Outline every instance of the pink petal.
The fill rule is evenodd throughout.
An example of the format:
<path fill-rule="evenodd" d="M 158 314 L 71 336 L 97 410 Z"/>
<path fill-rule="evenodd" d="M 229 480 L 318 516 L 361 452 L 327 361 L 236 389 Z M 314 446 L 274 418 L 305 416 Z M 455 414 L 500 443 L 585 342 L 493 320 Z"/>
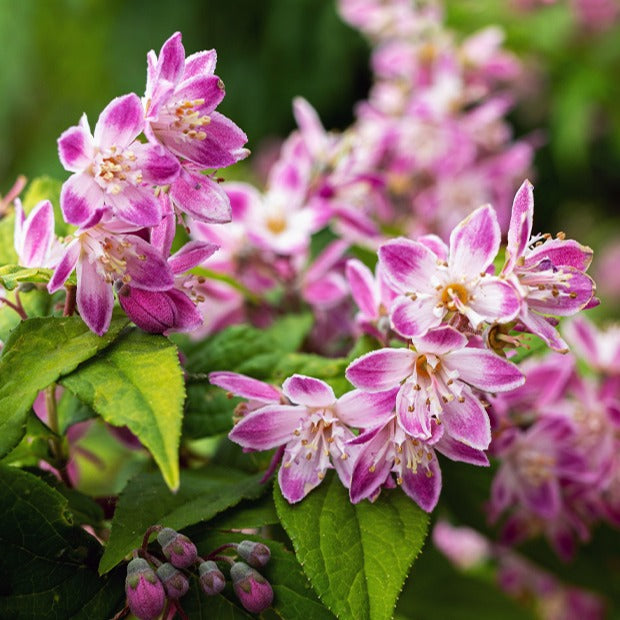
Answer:
<path fill-rule="evenodd" d="M 395 405 L 398 388 L 394 388 L 385 392 L 378 392 L 370 393 L 359 390 L 353 390 L 340 397 L 337 401 L 337 406 L 336 410 L 339 418 L 348 425 L 359 428 L 365 428 L 376 427 L 386 422 L 386 417 L 391 416 Z"/>
<path fill-rule="evenodd" d="M 77 307 L 81 317 L 91 330 L 100 336 L 106 332 L 111 320 L 114 303 L 114 298 L 112 286 L 104 281 L 96 270 L 95 264 L 84 258 L 78 262 L 76 267 L 77 283 Z"/>
<path fill-rule="evenodd" d="M 186 167 L 182 167 L 179 175 L 171 187 L 170 194 L 174 202 L 179 208 L 197 220 L 208 223 L 225 223 L 231 221 L 231 206 L 229 198 L 223 188 L 209 177 L 196 172 L 190 172 Z"/>
<path fill-rule="evenodd" d="M 209 373 L 209 380 L 210 383 L 228 391 L 235 395 L 251 400 L 255 400 L 267 403 L 279 403 L 281 395 L 279 391 L 273 386 L 258 380 L 236 373 L 224 371 Z"/>
<path fill-rule="evenodd" d="M 518 317 L 521 321 L 530 332 L 537 335 L 553 349 L 561 353 L 565 353 L 569 350 L 568 346 L 554 327 L 549 322 L 545 317 L 534 312 L 523 311 Z"/>
<path fill-rule="evenodd" d="M 393 459 L 386 459 L 386 453 L 391 444 L 390 425 L 386 425 L 367 443 L 363 445 L 357 458 L 352 473 L 350 487 L 350 498 L 352 503 L 357 503 L 363 500 L 374 496 L 389 476 L 393 463 Z"/>
<path fill-rule="evenodd" d="M 81 122 L 81 124 L 70 128 L 63 132 L 58 140 L 58 149 L 60 161 L 65 169 L 74 172 L 78 172 L 88 167 L 92 162 L 94 155 L 93 139 L 90 132 Z"/>
<path fill-rule="evenodd" d="M 485 392 L 497 392 L 510 391 L 524 384 L 525 378 L 516 365 L 488 350 L 469 347 L 447 353 L 442 360 L 446 368 L 457 371 L 461 380 Z"/>
<path fill-rule="evenodd" d="M 157 65 L 159 72 L 159 77 L 169 81 L 169 82 L 176 83 L 180 80 L 184 70 L 185 64 L 185 51 L 181 41 L 181 32 L 176 32 L 163 44 L 158 58 Z"/>
<path fill-rule="evenodd" d="M 431 438 L 433 433 L 433 429 L 431 423 L 431 414 L 427 401 L 428 395 L 425 389 L 416 390 L 411 382 L 406 382 L 401 388 L 398 393 L 396 401 L 396 408 L 398 420 L 403 429 L 410 435 L 418 439 L 427 440 Z"/>
<path fill-rule="evenodd" d="M 524 482 L 521 487 L 522 499 L 526 507 L 538 515 L 546 519 L 552 519 L 557 517 L 561 508 L 561 499 L 557 481 L 553 479 L 543 481 L 538 485 L 532 485 Z"/>
<path fill-rule="evenodd" d="M 229 434 L 230 439 L 243 447 L 258 450 L 265 450 L 277 447 L 286 443 L 292 438 L 295 431 L 306 414 L 306 408 L 288 405 L 267 405 L 249 413 L 238 422 Z"/>
<path fill-rule="evenodd" d="M 310 305 L 325 308 L 332 307 L 347 297 L 349 290 L 344 279 L 340 274 L 331 272 L 306 285 L 303 290 L 303 297 Z"/>
<path fill-rule="evenodd" d="M 439 258 L 444 261 L 447 261 L 449 250 L 446 244 L 441 238 L 434 234 L 427 234 L 418 238 L 418 242 L 422 244 L 429 249 Z"/>
<path fill-rule="evenodd" d="M 117 194 L 106 194 L 105 199 L 106 205 L 110 206 L 117 216 L 124 221 L 130 224 L 140 227 L 151 227 L 159 224 L 163 216 L 161 203 L 155 195 L 151 188 L 147 187 L 137 187 L 130 185 L 125 185 L 122 192 Z"/>
<path fill-rule="evenodd" d="M 383 245 L 379 248 L 378 255 L 387 278 L 400 292 L 430 292 L 434 290 L 430 281 L 437 271 L 437 258 L 428 248 L 421 244 L 404 238 L 399 238 Z"/>
<path fill-rule="evenodd" d="M 66 221 L 77 226 L 84 225 L 93 215 L 97 211 L 103 208 L 104 204 L 104 195 L 102 190 L 90 174 L 85 172 L 74 174 L 68 178 L 62 186 L 60 198 L 60 203 L 63 215 Z"/>
<path fill-rule="evenodd" d="M 592 298 L 595 292 L 595 283 L 588 275 L 569 267 L 562 268 L 564 275 L 570 277 L 567 283 L 558 283 L 556 287 L 559 292 L 555 297 L 549 289 L 542 291 L 535 291 L 528 296 L 527 301 L 528 307 L 532 310 L 540 313 L 561 316 L 572 316 L 584 308 Z"/>
<path fill-rule="evenodd" d="M 280 468 L 278 476 L 278 481 L 283 495 L 289 503 L 296 503 L 303 499 L 307 494 L 321 483 L 322 479 L 319 475 L 320 471 L 318 464 L 320 454 L 317 450 L 313 455 L 313 459 L 298 458 L 297 462 L 291 462 L 290 466 L 283 464 Z"/>
<path fill-rule="evenodd" d="M 414 300 L 406 296 L 400 296 L 394 300 L 391 307 L 390 316 L 393 327 L 401 336 L 408 338 L 419 337 L 423 335 L 430 329 L 437 327 L 441 322 L 442 315 L 437 316 L 434 313 L 437 303 L 437 298 L 433 297 L 421 296 Z"/>
<path fill-rule="evenodd" d="M 577 241 L 571 240 L 551 239 L 536 247 L 526 256 L 524 264 L 526 268 L 534 266 L 544 260 L 550 260 L 555 267 L 572 267 L 580 271 L 587 270 L 592 260 L 593 252 L 590 247 L 581 245 Z"/>
<path fill-rule="evenodd" d="M 179 101 L 188 101 L 205 100 L 199 107 L 195 108 L 201 115 L 209 115 L 223 99 L 225 95 L 225 91 L 223 83 L 219 77 L 212 75 L 201 76 L 192 77 L 190 80 L 185 79 L 179 86 L 174 95 L 175 99 Z"/>
<path fill-rule="evenodd" d="M 467 304 L 483 319 L 490 323 L 506 323 L 514 319 L 518 315 L 521 305 L 521 300 L 515 288 L 507 282 L 491 276 L 487 276 L 481 280 L 475 289 L 474 294 Z M 470 319 L 476 328 L 480 321 L 474 320 Z"/>
<path fill-rule="evenodd" d="M 115 146 L 118 148 L 123 149 L 130 145 L 143 130 L 144 122 L 142 104 L 136 94 L 132 93 L 114 99 L 108 104 L 99 117 L 94 134 L 94 143 L 98 146 L 103 148 Z"/>
<path fill-rule="evenodd" d="M 282 389 L 285 395 L 294 403 L 311 407 L 328 407 L 334 404 L 336 400 L 333 390 L 328 384 L 321 380 L 311 377 L 295 374 L 285 380 Z"/>
<path fill-rule="evenodd" d="M 19 252 L 19 257 L 22 265 L 28 267 L 40 267 L 45 266 L 44 263 L 51 243 L 54 237 L 54 215 L 53 208 L 49 200 L 44 200 L 37 204 L 25 222 L 22 231 L 22 246 Z"/>
<path fill-rule="evenodd" d="M 210 75 L 214 73 L 217 60 L 217 54 L 215 48 L 207 51 L 203 51 L 192 54 L 186 58 L 185 64 L 184 79 L 188 79 L 198 75 Z"/>
<path fill-rule="evenodd" d="M 132 246 L 125 256 L 126 262 L 126 272 L 131 277 L 130 286 L 153 291 L 164 291 L 173 287 L 174 281 L 172 272 L 167 262 L 158 250 L 138 236 L 134 235 L 123 235 L 122 239 Z"/>
<path fill-rule="evenodd" d="M 183 293 L 174 289 L 163 292 L 146 291 L 133 287 L 127 287 L 127 289 L 120 292 L 118 296 L 120 304 L 125 312 L 138 327 L 150 333 L 163 333 L 171 329 L 181 330 L 185 327 L 193 326 L 194 328 L 202 324 L 202 317 L 191 300 Z"/>
<path fill-rule="evenodd" d="M 136 142 L 129 147 L 136 157 L 134 165 L 141 170 L 144 182 L 153 185 L 166 185 L 172 183 L 178 175 L 180 171 L 180 165 L 176 157 L 166 150 L 161 145 L 143 144 Z"/>
<path fill-rule="evenodd" d="M 200 241 L 191 241 L 186 244 L 168 259 L 168 264 L 174 274 L 180 274 L 202 263 L 210 257 L 218 249 L 217 245 L 211 243 Z"/>
<path fill-rule="evenodd" d="M 461 394 L 463 402 L 456 399 L 444 405 L 442 420 L 444 427 L 444 436 L 448 435 L 454 439 L 474 449 L 483 450 L 487 449 L 491 441 L 491 431 L 489 418 L 484 408 L 478 399 L 473 395 L 469 389 L 464 389 Z"/>
<path fill-rule="evenodd" d="M 412 373 L 417 355 L 408 349 L 400 349 L 385 348 L 368 353 L 353 361 L 346 369 L 346 378 L 356 387 L 371 392 L 383 392 L 399 386 L 400 382 Z"/>
<path fill-rule="evenodd" d="M 434 448 L 451 460 L 455 461 L 468 463 L 473 465 L 489 467 L 490 463 L 484 451 L 475 449 L 455 440 L 448 435 L 444 434 Z"/>
<path fill-rule="evenodd" d="M 592 323 L 583 317 L 578 317 L 564 325 L 564 332 L 571 345 L 577 349 L 582 357 L 591 362 L 600 363 L 600 357 L 597 342 L 598 332 Z"/>
<path fill-rule="evenodd" d="M 449 326 L 444 326 L 430 330 L 425 335 L 414 338 L 414 343 L 418 351 L 427 353 L 432 353 L 438 355 L 443 355 L 451 351 L 464 348 L 467 344 L 467 337 L 462 334 L 455 329 Z"/>
<path fill-rule="evenodd" d="M 507 260 L 503 272 L 507 273 L 511 272 L 518 258 L 524 255 L 530 238 L 532 228 L 534 204 L 533 191 L 533 187 L 529 180 L 525 180 L 517 192 L 515 196 L 512 208 L 512 212 L 508 234 L 508 241 L 506 250 Z"/>
<path fill-rule="evenodd" d="M 346 264 L 346 275 L 354 301 L 362 313 L 365 317 L 376 318 L 378 315 L 378 308 L 379 304 L 378 295 L 376 291 L 377 287 L 372 272 L 362 262 L 356 259 L 349 259 Z"/>
<path fill-rule="evenodd" d="M 440 495 L 442 484 L 442 480 L 441 471 L 435 455 L 430 462 L 425 461 L 426 467 L 418 466 L 417 470 L 414 474 L 410 469 L 405 469 L 403 473 L 402 487 L 406 494 L 414 500 L 421 508 L 427 512 L 431 512 L 435 507 L 438 501 Z"/>
<path fill-rule="evenodd" d="M 76 266 L 81 252 L 81 247 L 79 239 L 75 239 L 67 246 L 61 259 L 56 267 L 52 276 L 47 286 L 49 292 L 52 293 L 61 288 Z"/>
<path fill-rule="evenodd" d="M 450 236 L 450 250 L 449 263 L 451 272 L 474 277 L 485 271 L 493 262 L 498 252 L 501 240 L 501 233 L 496 213 L 490 205 L 486 205 L 477 209 L 455 227 Z"/>
<path fill-rule="evenodd" d="M 176 231 L 176 219 L 173 212 L 169 211 L 165 208 L 171 205 L 165 199 L 163 202 L 166 206 L 163 208 L 166 213 L 159 224 L 151 228 L 150 242 L 162 255 L 166 256 L 170 254 L 172 245 Z"/>

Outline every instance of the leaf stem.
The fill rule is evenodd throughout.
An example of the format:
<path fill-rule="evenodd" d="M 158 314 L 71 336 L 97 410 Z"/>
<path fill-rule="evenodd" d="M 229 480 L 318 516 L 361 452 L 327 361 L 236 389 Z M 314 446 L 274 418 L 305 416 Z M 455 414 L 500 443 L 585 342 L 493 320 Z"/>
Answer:
<path fill-rule="evenodd" d="M 63 316 L 71 316 L 74 314 L 76 306 L 76 287 L 72 285 L 66 285 L 66 295 L 64 308 L 63 312 Z"/>
<path fill-rule="evenodd" d="M 28 317 L 22 305 L 17 292 L 16 293 L 16 302 L 14 303 L 4 297 L 0 297 L 0 301 L 15 311 L 19 315 L 22 320 L 26 320 Z"/>

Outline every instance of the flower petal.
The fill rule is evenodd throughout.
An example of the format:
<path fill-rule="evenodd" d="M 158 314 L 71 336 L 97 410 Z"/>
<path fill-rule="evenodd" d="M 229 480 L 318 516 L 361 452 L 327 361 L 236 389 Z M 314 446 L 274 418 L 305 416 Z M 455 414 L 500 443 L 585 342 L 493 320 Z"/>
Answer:
<path fill-rule="evenodd" d="M 512 212 L 508 234 L 508 239 L 506 251 L 507 260 L 502 273 L 510 273 L 513 269 L 518 258 L 524 255 L 530 238 L 532 228 L 534 204 L 533 191 L 533 187 L 529 180 L 525 180 L 517 192 L 513 201 Z"/>
<path fill-rule="evenodd" d="M 185 70 L 183 76 L 185 80 L 198 75 L 210 75 L 214 73 L 217 60 L 217 54 L 215 49 L 197 52 L 187 57 L 185 61 Z"/>
<path fill-rule="evenodd" d="M 347 393 L 342 396 L 337 400 L 336 411 L 339 418 L 348 425 L 359 428 L 367 428 L 376 427 L 384 423 L 387 417 L 391 415 L 395 405 L 398 389 L 397 387 L 387 391 L 370 393 L 359 390 L 354 390 Z"/>
<path fill-rule="evenodd" d="M 147 144 L 141 144 L 136 142 L 131 146 L 131 150 L 134 154 L 136 158 L 134 165 L 141 170 L 144 182 L 149 184 L 158 185 L 166 185 L 172 183 L 178 175 L 180 171 L 180 165 L 176 157 L 166 150 L 161 145 Z"/>
<path fill-rule="evenodd" d="M 74 174 L 67 179 L 62 186 L 60 198 L 60 203 L 64 219 L 69 223 L 78 226 L 84 225 L 96 212 L 104 207 L 104 193 L 90 174 L 84 172 Z"/>
<path fill-rule="evenodd" d="M 83 170 L 89 166 L 93 160 L 94 154 L 93 138 L 85 123 L 81 122 L 79 125 L 71 127 L 63 132 L 58 140 L 58 150 L 60 161 L 65 169 L 72 172 L 77 172 Z"/>
<path fill-rule="evenodd" d="M 328 407 L 334 404 L 336 400 L 333 390 L 328 384 L 321 380 L 311 377 L 295 374 L 284 381 L 282 388 L 284 394 L 294 403 L 311 407 Z"/>
<path fill-rule="evenodd" d="M 516 365 L 509 361 L 486 349 L 468 347 L 445 354 L 442 361 L 446 368 L 458 371 L 459 379 L 481 390 L 488 392 L 497 392 L 510 391 L 524 384 L 525 378 Z"/>
<path fill-rule="evenodd" d="M 356 387 L 369 392 L 383 392 L 399 386 L 400 382 L 412 373 L 416 356 L 411 350 L 402 348 L 396 349 L 385 348 L 370 352 L 354 360 L 347 368 L 345 374 L 347 379 Z"/>
<path fill-rule="evenodd" d="M 437 258 L 434 253 L 422 244 L 403 238 L 387 242 L 380 247 L 378 253 L 381 264 L 387 279 L 401 292 L 430 292 L 434 290 L 430 282 L 437 270 Z"/>
<path fill-rule="evenodd" d="M 161 203 L 149 187 L 139 187 L 130 185 L 126 185 L 121 193 L 115 194 L 105 194 L 105 204 L 110 207 L 119 218 L 128 223 L 140 227 L 149 227 L 158 225 L 161 221 L 163 216 Z"/>
<path fill-rule="evenodd" d="M 114 296 L 112 286 L 104 281 L 98 273 L 95 265 L 86 258 L 79 261 L 76 266 L 77 283 L 77 307 L 81 317 L 91 330 L 99 336 L 103 335 L 107 330 L 111 320 L 114 303 Z"/>
<path fill-rule="evenodd" d="M 230 222 L 232 217 L 230 200 L 222 187 L 208 176 L 197 173 L 190 172 L 186 167 L 182 167 L 179 175 L 171 187 L 170 194 L 177 207 L 197 220 L 208 223 L 223 223 Z"/>
<path fill-rule="evenodd" d="M 474 465 L 488 467 L 490 464 L 485 452 L 468 446 L 459 441 L 457 441 L 448 435 L 444 434 L 434 448 L 451 460 L 455 461 L 468 463 Z"/>
<path fill-rule="evenodd" d="M 225 90 L 224 85 L 221 79 L 214 75 L 199 75 L 188 80 L 184 79 L 175 92 L 174 96 L 177 101 L 195 101 L 200 100 L 204 102 L 194 109 L 202 115 L 209 115 L 223 99 L 225 95 Z"/>
<path fill-rule="evenodd" d="M 43 267 L 51 243 L 54 237 L 54 217 L 53 208 L 49 200 L 44 200 L 37 204 L 23 224 L 21 242 L 21 247 L 18 252 L 21 266 L 29 267 Z"/>
<path fill-rule="evenodd" d="M 416 338 L 424 335 L 429 330 L 438 326 L 441 322 L 442 314 L 434 312 L 437 305 L 437 298 L 426 296 L 418 296 L 415 300 L 403 295 L 396 298 L 392 304 L 390 311 L 390 316 L 393 328 L 402 336 L 408 338 Z"/>
<path fill-rule="evenodd" d="M 462 334 L 452 327 L 448 326 L 443 326 L 428 331 L 425 335 L 414 338 L 414 343 L 417 350 L 426 353 L 432 353 L 436 355 L 443 355 L 451 351 L 464 348 L 467 344 L 467 337 Z"/>
<path fill-rule="evenodd" d="M 136 235 L 121 235 L 121 239 L 128 244 L 132 249 L 125 254 L 126 266 L 126 272 L 131 276 L 130 286 L 153 291 L 165 291 L 173 287 L 174 281 L 172 271 L 164 258 L 156 248 Z"/>
<path fill-rule="evenodd" d="M 209 380 L 210 383 L 228 391 L 235 395 L 251 400 L 255 400 L 267 403 L 279 403 L 281 396 L 280 391 L 273 386 L 263 382 L 238 373 L 223 371 L 209 373 Z"/>
<path fill-rule="evenodd" d="M 568 352 L 569 348 L 565 341 L 562 339 L 557 331 L 549 322 L 545 317 L 534 312 L 530 312 L 526 310 L 518 316 L 521 321 L 530 332 L 538 336 L 549 346 L 553 349 L 559 352 L 564 353 Z"/>
<path fill-rule="evenodd" d="M 525 256 L 524 267 L 526 268 L 534 266 L 545 260 L 549 260 L 556 267 L 572 267 L 580 271 L 586 271 L 592 260 L 593 252 L 590 247 L 584 246 L 573 240 L 551 239 L 536 247 Z"/>
<path fill-rule="evenodd" d="M 182 37 L 180 32 L 176 32 L 163 44 L 157 62 L 158 76 L 173 83 L 177 83 L 181 78 L 183 74 L 185 63 L 185 51 L 181 41 Z"/>
<path fill-rule="evenodd" d="M 451 272 L 474 277 L 485 271 L 493 262 L 498 252 L 501 240 L 501 233 L 496 213 L 490 204 L 477 209 L 455 227 L 450 236 L 450 253 L 448 261 Z"/>
<path fill-rule="evenodd" d="M 403 473 L 402 487 L 406 494 L 414 500 L 421 508 L 427 512 L 431 512 L 435 507 L 438 501 L 440 495 L 442 484 L 442 477 L 440 468 L 436 457 L 434 454 L 433 457 L 427 464 L 426 468 L 418 466 L 416 473 L 409 469 L 405 469 Z"/>
<path fill-rule="evenodd" d="M 180 274 L 200 264 L 209 258 L 218 249 L 217 245 L 208 242 L 198 241 L 191 241 L 187 243 L 168 259 L 168 264 L 174 274 Z"/>
<path fill-rule="evenodd" d="M 444 409 L 442 420 L 444 427 L 444 436 L 448 435 L 454 439 L 474 449 L 483 450 L 487 449 L 491 441 L 491 431 L 489 418 L 484 408 L 480 402 L 469 389 L 463 389 L 460 398 L 444 404 Z"/>
<path fill-rule="evenodd" d="M 239 421 L 229 433 L 229 439 L 245 448 L 249 448 L 257 450 L 265 450 L 277 447 L 286 443 L 293 437 L 293 433 L 299 426 L 301 421 L 306 415 L 306 408 L 288 405 L 267 405 L 249 413 Z"/>
<path fill-rule="evenodd" d="M 131 144 L 142 131 L 144 124 L 142 103 L 136 94 L 131 93 L 112 100 L 101 113 L 95 127 L 94 142 L 97 146 L 104 148 L 115 147 L 123 149 Z"/>
<path fill-rule="evenodd" d="M 67 246 L 61 259 L 56 267 L 52 276 L 47 286 L 49 292 L 53 293 L 63 286 L 65 282 L 71 274 L 77 263 L 80 256 L 81 246 L 78 239 L 75 239 Z"/>
<path fill-rule="evenodd" d="M 378 308 L 379 304 L 378 295 L 376 291 L 377 287 L 372 273 L 369 268 L 360 261 L 356 259 L 349 259 L 346 264 L 346 276 L 354 300 L 363 315 L 374 318 L 378 316 Z"/>
<path fill-rule="evenodd" d="M 319 467 L 319 452 L 316 450 L 310 460 L 298 457 L 297 460 L 281 466 L 278 475 L 278 481 L 283 495 L 289 503 L 295 503 L 303 499 L 308 493 L 319 485 L 323 478 L 318 474 L 322 474 Z"/>
<path fill-rule="evenodd" d="M 487 276 L 481 280 L 475 289 L 473 297 L 469 300 L 468 304 L 479 317 L 474 319 L 468 316 L 476 328 L 480 321 L 480 317 L 490 323 L 506 323 L 516 318 L 521 306 L 521 301 L 515 288 L 507 282 L 491 276 Z"/>

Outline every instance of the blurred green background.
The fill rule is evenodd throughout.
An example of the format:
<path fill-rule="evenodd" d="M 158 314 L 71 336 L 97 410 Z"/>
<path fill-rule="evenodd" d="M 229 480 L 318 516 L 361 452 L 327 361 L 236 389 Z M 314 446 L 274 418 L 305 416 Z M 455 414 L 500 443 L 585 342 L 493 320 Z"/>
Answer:
<path fill-rule="evenodd" d="M 174 31 L 181 30 L 187 53 L 214 47 L 218 52 L 217 73 L 226 83 L 227 96 L 219 108 L 241 126 L 249 136 L 249 146 L 255 154 L 270 137 L 284 137 L 294 127 L 290 100 L 300 94 L 314 104 L 327 128 L 344 129 L 352 120 L 354 103 L 366 96 L 371 80 L 368 65 L 369 47 L 362 37 L 338 19 L 334 0 L 231 0 L 224 2 L 185 0 L 176 4 L 157 0 L 0 0 L 0 33 L 4 57 L 0 74 L 0 192 L 5 193 L 20 172 L 30 178 L 46 173 L 63 180 L 67 175 L 56 158 L 56 138 L 68 127 L 76 123 L 85 111 L 93 127 L 100 111 L 113 97 L 133 91 L 142 96 L 145 87 L 146 51 L 159 48 Z M 495 22 L 506 30 L 508 47 L 519 54 L 537 80 L 523 83 L 524 99 L 511 116 L 517 137 L 537 132 L 543 143 L 535 161 L 536 230 L 565 231 L 600 250 L 615 240 L 620 229 L 620 30 L 617 25 L 594 33 L 579 26 L 566 0 L 527 14 L 516 12 L 512 3 L 493 0 L 447 0 L 447 21 L 460 37 Z"/>

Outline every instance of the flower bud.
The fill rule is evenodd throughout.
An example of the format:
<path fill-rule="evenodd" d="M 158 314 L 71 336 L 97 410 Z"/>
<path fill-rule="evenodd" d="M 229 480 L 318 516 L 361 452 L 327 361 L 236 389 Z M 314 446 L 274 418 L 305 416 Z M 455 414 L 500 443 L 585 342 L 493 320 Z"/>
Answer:
<path fill-rule="evenodd" d="M 199 579 L 202 590 L 209 596 L 215 595 L 221 592 L 224 588 L 226 583 L 226 579 L 214 561 L 208 560 L 201 563 L 199 567 Z"/>
<path fill-rule="evenodd" d="M 163 584 L 166 592 L 170 598 L 177 599 L 185 595 L 189 588 L 189 582 L 185 575 L 171 564 L 169 563 L 165 563 L 158 567 L 156 573 Z"/>
<path fill-rule="evenodd" d="M 253 568 L 242 562 L 237 562 L 231 568 L 230 574 L 233 582 L 233 588 L 243 607 L 247 610 L 253 613 L 259 613 L 271 605 L 273 598 L 273 591 L 271 586 L 268 581 Z"/>
<path fill-rule="evenodd" d="M 135 558 L 128 563 L 125 587 L 128 605 L 133 615 L 142 620 L 154 620 L 159 617 L 164 607 L 165 601 L 164 587 L 147 561 L 141 558 Z"/>
<path fill-rule="evenodd" d="M 157 539 L 161 546 L 163 554 L 176 568 L 186 568 L 192 565 L 197 559 L 197 550 L 195 546 L 189 538 L 177 532 L 170 528 L 164 528 L 157 534 Z"/>
<path fill-rule="evenodd" d="M 259 568 L 265 566 L 269 561 L 271 557 L 270 549 L 264 544 L 247 540 L 245 540 L 238 544 L 237 551 L 238 555 L 250 565 L 255 568 Z"/>

